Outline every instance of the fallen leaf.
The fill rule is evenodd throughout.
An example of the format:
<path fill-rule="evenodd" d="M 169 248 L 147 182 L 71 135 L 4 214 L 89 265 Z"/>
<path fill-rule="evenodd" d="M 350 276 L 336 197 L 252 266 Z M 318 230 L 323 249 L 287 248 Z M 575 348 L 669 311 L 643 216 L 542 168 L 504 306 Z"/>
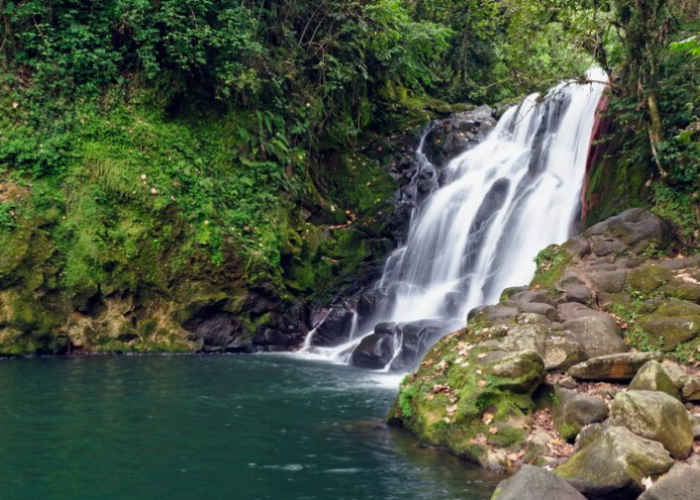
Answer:
<path fill-rule="evenodd" d="M 426 398 L 428 401 L 432 401 L 434 398 L 435 397 L 434 394 L 428 394 L 426 397 Z"/>
<path fill-rule="evenodd" d="M 489 433 L 493 435 L 497 434 L 498 432 L 498 428 L 494 427 L 492 427 L 489 429 Z"/>
<path fill-rule="evenodd" d="M 487 381 L 482 379 L 477 382 L 478 387 L 482 388 L 486 387 L 487 383 Z"/>
<path fill-rule="evenodd" d="M 481 353 L 477 355 L 478 360 L 479 359 L 482 359 L 486 357 L 486 353 Z"/>
<path fill-rule="evenodd" d="M 645 489 L 648 489 L 653 486 L 654 483 L 651 477 L 644 477 L 641 482 Z"/>
<path fill-rule="evenodd" d="M 457 409 L 457 405 L 451 405 L 453 406 L 446 407 L 446 411 L 449 416 L 455 415 L 453 414 L 456 413 Z"/>
<path fill-rule="evenodd" d="M 443 421 L 448 424 L 452 423 L 451 422 L 451 421 L 448 417 L 444 417 L 446 418 L 443 418 Z"/>
<path fill-rule="evenodd" d="M 482 418 L 482 420 L 485 425 L 489 425 L 493 420 L 494 416 L 493 415 L 489 413 L 485 413 Z"/>

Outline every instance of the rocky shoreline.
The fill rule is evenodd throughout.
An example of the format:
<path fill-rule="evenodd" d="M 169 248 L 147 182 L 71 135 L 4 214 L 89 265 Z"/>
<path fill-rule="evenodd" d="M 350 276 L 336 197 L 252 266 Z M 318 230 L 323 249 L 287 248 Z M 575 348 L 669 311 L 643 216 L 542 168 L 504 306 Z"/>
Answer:
<path fill-rule="evenodd" d="M 635 208 L 600 223 L 561 246 L 550 247 L 538 256 L 538 272 L 530 286 L 504 291 L 500 303 L 470 312 L 469 326 L 442 339 L 429 351 L 417 371 L 405 379 L 389 416 L 389 423 L 409 429 L 424 445 L 441 447 L 492 470 L 520 470 L 513 478 L 503 482 L 492 498 L 499 500 L 531 498 L 561 500 L 586 498 L 590 500 L 625 499 L 698 499 L 691 487 L 700 476 L 700 421 L 700 372 L 695 357 L 700 350 L 700 255 L 681 256 L 671 228 L 662 218 Z"/>

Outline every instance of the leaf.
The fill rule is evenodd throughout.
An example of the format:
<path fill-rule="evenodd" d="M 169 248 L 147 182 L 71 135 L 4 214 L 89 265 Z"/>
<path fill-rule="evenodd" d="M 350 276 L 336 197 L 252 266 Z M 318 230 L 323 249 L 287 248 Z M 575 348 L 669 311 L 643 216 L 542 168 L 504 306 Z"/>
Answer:
<path fill-rule="evenodd" d="M 451 405 L 453 406 L 446 407 L 446 411 L 449 416 L 451 416 L 455 414 L 458 408 L 457 405 Z"/>
<path fill-rule="evenodd" d="M 479 386 L 477 387 L 483 388 L 487 386 L 487 381 L 482 379 L 483 380 L 479 380 L 477 384 Z"/>
<path fill-rule="evenodd" d="M 493 435 L 497 434 L 498 432 L 498 428 L 494 427 L 492 427 L 489 429 L 489 433 Z"/>
<path fill-rule="evenodd" d="M 488 425 L 492 423 L 494 418 L 494 415 L 489 413 L 485 413 L 482 418 L 482 423 L 483 421 L 484 425 Z"/>

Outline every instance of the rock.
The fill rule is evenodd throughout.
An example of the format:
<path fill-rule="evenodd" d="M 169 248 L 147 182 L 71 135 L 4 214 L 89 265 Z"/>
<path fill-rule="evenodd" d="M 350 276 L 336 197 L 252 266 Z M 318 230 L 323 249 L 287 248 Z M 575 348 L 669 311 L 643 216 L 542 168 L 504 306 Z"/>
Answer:
<path fill-rule="evenodd" d="M 557 309 L 551 305 L 543 303 L 527 302 L 518 302 L 517 307 L 518 311 L 522 313 L 535 314 L 540 315 L 545 317 L 551 321 L 557 321 Z"/>
<path fill-rule="evenodd" d="M 595 246 L 596 242 L 607 239 L 618 241 L 625 246 L 625 251 L 634 254 L 642 253 L 650 247 L 658 249 L 666 248 L 671 238 L 672 233 L 667 222 L 650 212 L 638 208 L 628 210 L 616 216 L 612 217 L 593 226 L 583 233 L 583 237 L 588 239 Z"/>
<path fill-rule="evenodd" d="M 391 335 L 373 333 L 362 340 L 352 353 L 350 360 L 352 365 L 362 368 L 374 370 L 379 370 L 384 368 L 392 359 L 394 355 L 393 336 Z"/>
<path fill-rule="evenodd" d="M 450 330 L 449 323 L 439 320 L 422 320 L 420 321 L 405 323 L 400 323 L 396 328 L 396 333 L 399 337 L 401 343 L 400 347 L 401 351 L 392 362 L 390 369 L 393 371 L 409 371 L 415 369 L 419 364 L 421 359 L 430 348 L 446 333 Z"/>
<path fill-rule="evenodd" d="M 547 293 L 540 291 L 528 291 L 530 290 L 518 293 L 511 295 L 510 299 L 517 302 L 528 303 L 545 304 L 556 308 L 556 303 Z"/>
<path fill-rule="evenodd" d="M 700 378 L 693 376 L 688 376 L 683 383 L 681 395 L 683 401 L 696 402 L 700 401 Z"/>
<path fill-rule="evenodd" d="M 585 285 L 574 285 L 567 288 L 564 297 L 565 302 L 574 303 L 578 303 L 586 305 L 590 305 L 593 300 L 593 294 L 589 287 Z"/>
<path fill-rule="evenodd" d="M 500 304 L 496 305 L 476 308 L 468 314 L 468 322 L 477 318 L 488 323 L 494 323 L 503 322 L 515 318 L 520 312 L 514 307 L 510 307 Z"/>
<path fill-rule="evenodd" d="M 561 478 L 539 467 L 524 465 L 516 475 L 507 480 L 501 481 L 493 495 L 491 500 L 587 500 L 578 491 Z"/>
<path fill-rule="evenodd" d="M 651 360 L 641 367 L 630 384 L 629 390 L 648 391 L 657 391 L 665 393 L 679 400 L 681 399 L 679 391 L 674 383 L 664 369 L 663 365 L 657 361 Z"/>
<path fill-rule="evenodd" d="M 628 284 L 632 289 L 647 295 L 653 292 L 666 283 L 670 281 L 672 277 L 672 273 L 671 269 L 666 268 L 654 265 L 644 265 L 630 271 L 628 278 Z"/>
<path fill-rule="evenodd" d="M 639 497 L 639 500 L 698 500 L 700 493 L 698 486 L 700 483 L 700 469 L 684 464 L 675 464 L 669 472 L 669 473 L 661 477 L 655 484 Z"/>
<path fill-rule="evenodd" d="M 700 469 L 700 455 L 694 455 L 689 458 L 688 462 L 687 462 L 689 466 L 699 469 Z"/>
<path fill-rule="evenodd" d="M 574 338 L 580 345 L 587 358 L 590 358 L 627 352 L 628 348 L 624 341 L 620 335 L 620 328 L 610 316 L 604 313 L 597 313 L 564 322 L 563 327 L 572 333 Z"/>
<path fill-rule="evenodd" d="M 608 418 L 608 409 L 605 403 L 601 398 L 579 394 L 574 391 L 559 387 L 555 388 L 555 401 L 552 407 L 552 415 L 555 427 L 560 436 L 567 441 L 573 440 L 579 433 L 583 427 L 589 424 L 601 422 Z"/>
<path fill-rule="evenodd" d="M 567 481 L 590 500 L 598 500 L 618 498 L 634 498 L 644 491 L 643 478 L 663 474 L 674 464 L 672 459 L 660 443 L 637 436 L 626 428 L 613 426 L 605 427 L 597 423 L 582 432 L 578 442 L 578 450 L 570 459 L 555 470 L 555 474 Z"/>
<path fill-rule="evenodd" d="M 597 292 L 614 293 L 620 293 L 624 288 L 627 281 L 627 277 L 628 271 L 624 270 L 617 270 L 615 271 L 594 273 L 589 276 Z"/>
<path fill-rule="evenodd" d="M 581 362 L 585 359 L 585 355 L 579 343 L 574 339 L 567 335 L 568 331 L 561 335 L 553 335 L 546 338 L 545 342 L 544 361 L 546 370 L 565 370 L 572 366 Z"/>
<path fill-rule="evenodd" d="M 571 367 L 567 372 L 577 380 L 616 381 L 632 380 L 641 367 L 649 361 L 653 360 L 660 361 L 663 359 L 663 354 L 656 352 L 649 353 L 623 353 L 597 357 Z"/>
<path fill-rule="evenodd" d="M 369 320 L 382 311 L 383 311 L 387 304 L 389 298 L 385 292 L 381 290 L 374 290 L 363 294 L 357 299 L 357 312 L 361 318 L 360 323 L 364 320 Z"/>
<path fill-rule="evenodd" d="M 501 360 L 490 369 L 491 375 L 505 380 L 498 382 L 499 388 L 519 393 L 525 393 L 533 391 L 542 382 L 544 375 L 544 362 L 538 353 L 531 350 L 516 353 Z"/>
<path fill-rule="evenodd" d="M 556 386 L 564 388 L 573 390 L 579 385 L 577 381 L 572 377 L 568 375 L 564 375 L 556 382 Z"/>
<path fill-rule="evenodd" d="M 316 328 L 312 338 L 312 346 L 331 347 L 337 346 L 345 342 L 348 338 L 352 329 L 353 313 L 348 304 L 341 307 L 336 307 L 330 310 L 324 319 Z"/>
<path fill-rule="evenodd" d="M 666 351 L 672 351 L 680 344 L 691 340 L 700 335 L 700 305 L 693 304 L 688 302 L 675 299 L 658 299 L 645 302 L 646 310 L 652 310 L 638 319 L 637 324 L 643 331 L 649 335 L 651 341 L 660 349 Z"/>
<path fill-rule="evenodd" d="M 685 407 L 676 399 L 666 393 L 647 391 L 630 391 L 617 394 L 611 408 L 610 425 L 625 427 L 638 435 L 662 443 L 674 458 L 684 459 L 689 455 L 693 444 L 693 437 L 691 420 Z"/>
<path fill-rule="evenodd" d="M 183 325 L 185 329 L 192 333 L 193 338 L 202 341 L 202 347 L 205 351 L 209 351 L 213 348 L 223 349 L 233 343 L 235 338 L 247 332 L 243 324 L 235 320 L 231 314 L 219 311 L 209 315 L 205 313 L 200 317 L 193 318 Z"/>
<path fill-rule="evenodd" d="M 462 152 L 479 143 L 496 124 L 493 109 L 487 106 L 482 106 L 472 110 L 453 114 L 449 118 L 434 122 L 432 129 L 426 138 L 424 152 L 433 164 L 442 165 Z"/>

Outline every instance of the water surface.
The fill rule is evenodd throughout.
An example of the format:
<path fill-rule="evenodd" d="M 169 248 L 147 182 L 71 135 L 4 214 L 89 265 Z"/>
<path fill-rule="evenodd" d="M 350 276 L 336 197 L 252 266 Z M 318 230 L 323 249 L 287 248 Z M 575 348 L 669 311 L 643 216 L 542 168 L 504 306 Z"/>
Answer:
<path fill-rule="evenodd" d="M 441 451 L 422 449 L 408 433 L 386 428 L 381 422 L 396 395 L 396 379 L 353 369 L 281 355 L 225 356 L 57 358 L 7 360 L 0 363 L 0 498 L 12 500 L 268 500 L 487 500 L 501 476 L 486 473 Z"/>

